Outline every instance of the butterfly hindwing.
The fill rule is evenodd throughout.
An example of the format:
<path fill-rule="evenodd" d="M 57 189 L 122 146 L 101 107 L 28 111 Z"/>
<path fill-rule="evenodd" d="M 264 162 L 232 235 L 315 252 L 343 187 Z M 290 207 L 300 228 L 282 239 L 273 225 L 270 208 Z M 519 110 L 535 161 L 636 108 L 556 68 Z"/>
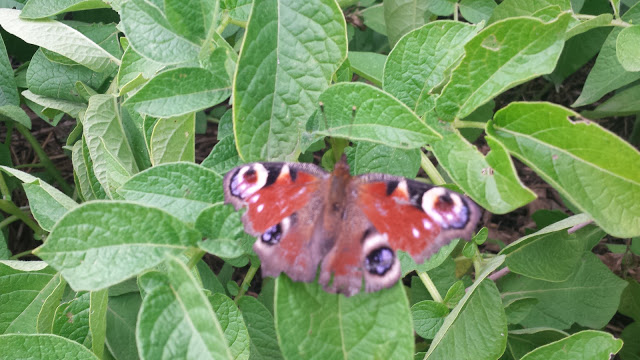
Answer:
<path fill-rule="evenodd" d="M 470 238 L 479 217 L 479 212 L 476 205 L 468 198 L 445 188 L 433 186 L 409 179 L 382 174 L 368 174 L 356 177 L 357 187 L 357 204 L 378 232 L 389 235 L 389 242 L 394 251 L 402 250 L 410 254 L 416 262 L 420 263 L 448 242 L 455 238 Z"/>
<path fill-rule="evenodd" d="M 247 207 L 243 220 L 246 232 L 257 237 L 253 247 L 261 259 L 263 276 L 277 276 L 283 271 L 296 281 L 313 281 L 316 275 L 317 267 L 323 256 L 322 252 L 313 245 L 313 235 L 316 221 L 320 214 L 317 208 L 322 208 L 323 196 L 319 195 L 325 187 L 329 174 L 313 164 L 287 163 L 251 163 L 233 169 L 225 177 L 224 182 L 225 202 L 233 204 L 236 209 Z"/>

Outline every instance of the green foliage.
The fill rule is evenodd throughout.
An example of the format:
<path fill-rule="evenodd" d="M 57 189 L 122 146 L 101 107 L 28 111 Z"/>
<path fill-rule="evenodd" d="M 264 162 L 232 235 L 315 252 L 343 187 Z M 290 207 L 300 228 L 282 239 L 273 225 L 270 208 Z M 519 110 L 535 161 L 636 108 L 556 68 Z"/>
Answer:
<path fill-rule="evenodd" d="M 0 121 L 7 134 L 0 136 L 0 293 L 0 358 L 17 359 L 39 354 L 41 358 L 116 359 L 158 358 L 293 359 L 301 358 L 486 359 L 608 359 L 617 352 L 623 360 L 640 357 L 640 284 L 617 276 L 591 251 L 603 239 L 634 238 L 622 251 L 625 260 L 640 253 L 640 119 L 628 139 L 619 136 L 621 126 L 586 119 L 640 115 L 640 6 L 637 1 L 521 0 L 393 0 L 378 1 L 292 0 L 30 0 L 0 2 Z M 230 169 L 248 161 L 311 161 L 322 156 L 322 164 L 331 166 L 343 149 L 354 174 L 377 172 L 414 178 L 422 169 L 432 183 L 459 189 L 490 213 L 507 214 L 534 201 L 537 195 L 522 182 L 519 159 L 560 195 L 571 214 L 545 212 L 533 216 L 539 226 L 493 255 L 484 251 L 497 241 L 487 223 L 470 244 L 454 240 L 421 265 L 400 252 L 402 272 L 410 280 L 381 291 L 349 297 L 327 293 L 316 283 L 295 283 L 284 275 L 257 284 L 254 278 L 260 264 L 252 249 L 254 239 L 243 232 L 241 214 L 223 203 L 222 178 Z M 56 131 L 73 165 L 73 185 L 69 185 L 29 131 L 34 125 L 57 126 L 63 115 L 76 120 L 72 131 Z M 44 171 L 40 174 L 14 165 L 9 152 L 13 131 L 17 131 L 32 144 Z M 8 249 L 22 249 L 7 226 L 22 221 L 43 244 L 29 253 L 42 261 L 22 261 Z M 573 105 L 542 101 L 555 86 L 562 93 L 579 70 L 587 76 L 579 96 L 569 93 Z M 217 142 L 201 165 L 196 163 L 196 136 L 217 122 Z M 618 311 L 629 320 L 617 339 L 603 330 Z M 207 253 L 217 256 L 217 275 L 200 259 Z M 12 190 L 22 188 L 30 206 L 22 208 Z M 597 54 L 592 69 L 584 67 Z M 327 136 L 333 148 L 324 149 Z"/>

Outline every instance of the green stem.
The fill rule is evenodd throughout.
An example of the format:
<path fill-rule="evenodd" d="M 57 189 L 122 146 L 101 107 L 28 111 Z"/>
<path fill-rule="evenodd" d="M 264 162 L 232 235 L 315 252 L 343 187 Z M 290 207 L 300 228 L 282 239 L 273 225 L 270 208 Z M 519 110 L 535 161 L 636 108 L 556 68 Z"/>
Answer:
<path fill-rule="evenodd" d="M 18 169 L 27 168 L 40 168 L 45 167 L 44 164 L 40 163 L 35 163 L 31 164 L 21 164 L 14 167 L 14 168 Z"/>
<path fill-rule="evenodd" d="M 421 166 L 431 180 L 435 185 L 442 185 L 446 183 L 444 179 L 439 173 L 433 163 L 428 159 L 427 155 L 421 152 Z"/>
<path fill-rule="evenodd" d="M 54 165 L 53 163 L 42 148 L 37 140 L 33 136 L 26 127 L 18 123 L 17 129 L 30 144 L 43 165 L 46 169 L 49 174 L 54 178 L 61 188 L 64 193 L 68 195 L 72 194 L 73 189 L 64 179 L 59 171 Z"/>
<path fill-rule="evenodd" d="M 233 19 L 234 18 L 230 18 L 229 23 L 240 27 L 245 28 L 247 27 L 247 22 Z"/>
<path fill-rule="evenodd" d="M 459 9 L 459 4 L 457 1 L 454 5 L 453 19 L 454 21 L 458 21 L 459 17 L 458 13 Z"/>
<path fill-rule="evenodd" d="M 0 200 L 0 210 L 17 217 L 21 220 L 34 231 L 37 235 L 41 236 L 47 233 L 41 228 L 35 221 L 28 216 L 28 214 L 19 209 L 13 202 L 6 200 Z"/>
<path fill-rule="evenodd" d="M 14 128 L 14 123 L 10 121 L 6 124 L 7 129 L 5 141 L 5 146 L 6 144 L 7 148 L 10 148 L 11 146 L 12 133 Z"/>
<path fill-rule="evenodd" d="M 240 299 L 245 294 L 248 289 L 251 282 L 257 272 L 259 265 L 257 265 L 253 262 L 252 262 L 246 274 L 240 287 L 240 289 L 234 300 L 237 304 L 238 299 Z"/>
<path fill-rule="evenodd" d="M 636 117 L 631 134 L 629 137 L 629 141 L 631 145 L 636 146 L 640 146 L 640 115 L 636 115 Z"/>
<path fill-rule="evenodd" d="M 613 19 L 610 24 L 614 26 L 623 27 L 630 27 L 633 25 L 620 19 Z M 573 15 L 573 17 L 579 20 L 590 20 L 596 18 L 596 16 L 594 15 L 577 14 Z"/>
<path fill-rule="evenodd" d="M 1 198 L 10 201 L 12 197 L 5 180 L 3 174 L 0 170 L 0 192 Z"/>
<path fill-rule="evenodd" d="M 439 303 L 443 303 L 443 299 L 439 293 L 435 285 L 426 272 L 419 271 L 418 274 L 419 277 L 427 289 L 433 300 Z"/>
<path fill-rule="evenodd" d="M 201 260 L 205 253 L 205 251 L 198 249 L 197 249 L 195 253 L 192 255 L 187 264 L 188 268 L 193 269 L 200 260 Z"/>
<path fill-rule="evenodd" d="M 8 217 L 1 221 L 0 222 L 0 230 L 1 230 L 10 224 L 18 220 L 19 220 L 18 216 L 12 215 Z"/>
<path fill-rule="evenodd" d="M 17 254 L 10 257 L 10 260 L 16 260 L 24 256 L 31 255 L 32 255 L 33 250 L 28 250 Z"/>
<path fill-rule="evenodd" d="M 456 119 L 453 124 L 455 128 L 475 128 L 482 129 L 484 130 L 486 126 L 486 122 L 466 121 Z"/>

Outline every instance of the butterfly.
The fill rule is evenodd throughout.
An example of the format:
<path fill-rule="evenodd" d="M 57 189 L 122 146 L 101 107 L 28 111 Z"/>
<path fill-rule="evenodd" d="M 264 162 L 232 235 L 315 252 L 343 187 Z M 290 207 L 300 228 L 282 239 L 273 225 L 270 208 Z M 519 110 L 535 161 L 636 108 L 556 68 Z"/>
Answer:
<path fill-rule="evenodd" d="M 253 247 L 261 261 L 262 275 L 275 277 L 284 272 L 294 281 L 313 282 L 320 266 L 319 282 L 326 291 L 351 296 L 365 289 L 368 293 L 393 286 L 402 275 L 397 250 L 407 252 L 418 264 L 455 238 L 470 238 L 480 215 L 477 205 L 467 197 L 447 189 L 400 177 L 383 174 L 365 174 L 352 177 L 344 154 L 331 174 L 316 165 L 305 163 L 275 162 L 255 162 L 236 167 L 226 174 L 223 181 L 225 202 L 233 205 L 235 209 L 248 208 L 242 217 L 246 233 L 258 237 Z"/>

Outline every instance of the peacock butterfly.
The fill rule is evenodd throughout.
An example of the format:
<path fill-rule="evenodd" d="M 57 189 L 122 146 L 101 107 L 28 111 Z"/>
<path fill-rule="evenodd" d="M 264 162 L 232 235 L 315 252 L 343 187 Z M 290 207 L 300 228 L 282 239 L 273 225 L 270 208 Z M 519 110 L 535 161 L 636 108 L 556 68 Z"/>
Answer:
<path fill-rule="evenodd" d="M 418 264 L 454 238 L 470 238 L 480 214 L 477 206 L 467 197 L 442 187 L 437 187 L 416 181 L 385 174 L 368 174 L 352 177 L 344 155 L 330 174 L 314 164 L 274 162 L 250 163 L 233 169 L 224 176 L 225 203 L 230 203 L 237 209 L 248 207 L 242 219 L 247 233 L 258 237 L 253 247 L 262 261 L 262 276 L 278 276 L 282 271 L 295 281 L 313 282 L 320 264 L 319 281 L 327 291 L 352 296 L 364 287 L 369 293 L 394 285 L 402 275 L 396 251 L 401 249 L 409 254 Z"/>

